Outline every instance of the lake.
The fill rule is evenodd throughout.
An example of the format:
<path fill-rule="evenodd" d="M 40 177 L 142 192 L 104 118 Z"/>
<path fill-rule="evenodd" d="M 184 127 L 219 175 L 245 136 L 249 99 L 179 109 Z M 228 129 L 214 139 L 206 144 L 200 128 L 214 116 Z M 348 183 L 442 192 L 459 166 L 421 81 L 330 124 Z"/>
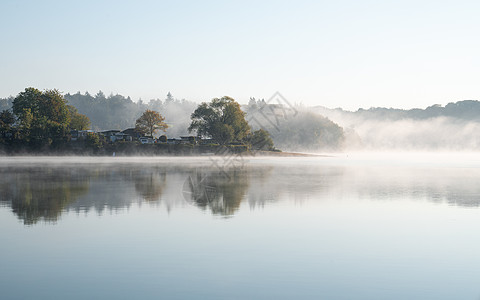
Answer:
<path fill-rule="evenodd" d="M 352 299 L 480 299 L 480 154 L 464 153 L 448 154 L 444 153 L 384 154 L 342 154 L 320 157 L 264 158 L 161 157 L 157 158 L 96 157 L 0 157 L 0 299 Z"/>

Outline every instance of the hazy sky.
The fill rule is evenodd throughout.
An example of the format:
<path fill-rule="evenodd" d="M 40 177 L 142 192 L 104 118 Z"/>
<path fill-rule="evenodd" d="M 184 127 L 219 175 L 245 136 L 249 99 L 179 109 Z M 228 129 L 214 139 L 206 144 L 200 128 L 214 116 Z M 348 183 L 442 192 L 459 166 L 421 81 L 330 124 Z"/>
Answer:
<path fill-rule="evenodd" d="M 245 104 L 250 97 L 267 98 L 279 90 L 290 102 L 353 109 L 375 106 L 398 107 L 424 107 L 436 103 L 444 104 L 454 101 L 480 98 L 480 1 L 474 1 L 210 1 L 20 1 L 0 0 L 0 97 L 15 95 L 29 86 L 45 89 L 56 88 L 63 92 L 117 93 L 137 99 L 164 98 L 169 91 L 176 97 L 197 101 L 228 95 Z"/>

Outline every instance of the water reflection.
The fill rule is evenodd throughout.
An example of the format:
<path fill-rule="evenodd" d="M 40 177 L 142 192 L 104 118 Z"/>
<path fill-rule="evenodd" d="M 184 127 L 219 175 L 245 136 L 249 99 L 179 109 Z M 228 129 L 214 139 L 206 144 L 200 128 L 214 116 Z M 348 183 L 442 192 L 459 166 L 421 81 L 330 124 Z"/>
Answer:
<path fill-rule="evenodd" d="M 232 216 L 245 205 L 252 209 L 266 206 L 270 203 L 286 200 L 307 204 L 311 201 L 326 201 L 346 199 L 367 199 L 373 201 L 398 200 L 426 200 L 432 202 L 468 207 L 480 207 L 479 168 L 444 168 L 433 166 L 419 168 L 407 166 L 394 167 L 370 166 L 353 166 L 326 164 L 324 159 L 308 161 L 279 160 L 275 161 L 254 160 L 240 168 L 220 170 L 207 161 L 146 163 L 68 164 L 0 164 L 0 204 L 11 208 L 12 212 L 26 224 L 34 224 L 40 221 L 56 222 L 64 211 L 86 212 L 94 211 L 100 215 L 105 211 L 116 211 L 128 208 L 133 204 L 164 205 L 169 211 L 175 207 L 184 206 L 188 203 L 215 215 Z"/>
<path fill-rule="evenodd" d="M 49 221 L 56 221 L 64 209 L 69 205 L 76 201 L 80 196 L 85 195 L 88 191 L 90 178 L 89 173 L 82 169 L 75 169 L 31 167 L 0 168 L 0 203 L 7 204 L 12 208 L 12 212 L 18 216 L 25 224 L 34 224 L 40 220 Z"/>
<path fill-rule="evenodd" d="M 204 210 L 208 208 L 213 214 L 217 214 L 225 216 L 232 215 L 238 210 L 248 191 L 249 183 L 248 169 L 244 168 L 235 169 L 227 170 L 228 171 L 211 169 L 196 169 L 189 176 L 185 182 L 183 188 L 183 194 L 186 201 L 193 203 Z"/>
<path fill-rule="evenodd" d="M 148 202 L 154 202 L 159 201 L 165 188 L 166 184 L 166 178 L 167 174 L 166 170 L 137 170 L 132 174 L 130 178 L 134 181 L 135 187 L 136 192 L 142 197 L 142 199 Z"/>

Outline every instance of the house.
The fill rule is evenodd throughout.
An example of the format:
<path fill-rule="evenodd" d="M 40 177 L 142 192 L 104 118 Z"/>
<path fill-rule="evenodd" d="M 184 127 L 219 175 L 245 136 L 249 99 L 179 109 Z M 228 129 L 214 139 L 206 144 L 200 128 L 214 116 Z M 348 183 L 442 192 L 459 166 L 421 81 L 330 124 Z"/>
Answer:
<path fill-rule="evenodd" d="M 115 135 L 111 136 L 111 140 L 112 142 L 121 141 L 132 141 L 132 137 L 129 135 L 122 132 L 117 132 L 119 133 L 115 133 Z"/>
<path fill-rule="evenodd" d="M 71 130 L 70 133 L 71 137 L 71 141 L 75 141 L 84 139 L 86 138 L 88 133 L 94 133 L 94 131 L 90 130 Z"/>
<path fill-rule="evenodd" d="M 131 137 L 129 138 L 128 139 L 129 135 L 123 133 L 119 130 L 107 130 L 109 131 L 104 131 L 100 133 L 105 136 L 110 142 L 122 141 L 126 141 L 130 140 L 131 142 L 132 138 Z"/>
<path fill-rule="evenodd" d="M 155 141 L 154 141 L 153 137 L 140 137 L 139 140 L 142 144 L 154 144 Z"/>
<path fill-rule="evenodd" d="M 121 132 L 131 137 L 131 140 L 139 140 L 139 138 L 144 136 L 144 134 L 136 129 L 137 128 L 129 128 L 124 130 Z"/>
<path fill-rule="evenodd" d="M 103 131 L 99 133 L 101 134 L 107 138 L 110 142 L 115 142 L 115 134 L 120 132 L 120 130 L 110 130 L 106 131 Z"/>
<path fill-rule="evenodd" d="M 103 135 L 107 137 L 110 136 L 114 135 L 116 133 L 120 132 L 120 130 L 109 130 L 105 131 L 99 132 Z"/>

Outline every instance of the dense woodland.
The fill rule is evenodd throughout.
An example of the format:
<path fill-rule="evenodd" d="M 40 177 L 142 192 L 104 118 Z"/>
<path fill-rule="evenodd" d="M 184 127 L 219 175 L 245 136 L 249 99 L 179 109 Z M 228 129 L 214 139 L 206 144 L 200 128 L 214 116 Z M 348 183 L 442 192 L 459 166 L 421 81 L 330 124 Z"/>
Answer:
<path fill-rule="evenodd" d="M 135 102 L 129 97 L 125 97 L 121 95 L 112 95 L 106 96 L 100 91 L 93 96 L 87 92 L 82 95 L 79 91 L 75 94 L 66 94 L 65 97 L 69 104 L 75 106 L 79 112 L 89 117 L 91 121 L 93 130 L 98 131 L 117 129 L 118 130 L 123 130 L 128 128 L 135 127 L 135 122 L 142 114 L 147 109 L 160 112 L 165 117 L 165 121 L 169 127 L 166 132 L 167 136 L 177 137 L 188 134 L 187 129 L 191 121 L 190 116 L 199 103 L 184 100 L 175 99 L 169 92 L 165 99 L 153 99 L 147 102 L 140 100 Z"/>

